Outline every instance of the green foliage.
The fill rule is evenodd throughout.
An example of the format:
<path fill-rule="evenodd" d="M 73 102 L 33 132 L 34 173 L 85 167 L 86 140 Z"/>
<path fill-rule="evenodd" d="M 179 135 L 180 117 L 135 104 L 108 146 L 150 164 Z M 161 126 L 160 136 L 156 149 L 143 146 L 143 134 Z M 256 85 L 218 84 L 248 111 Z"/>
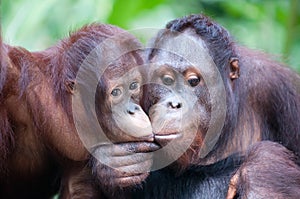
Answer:
<path fill-rule="evenodd" d="M 138 15 L 141 11 L 155 8 L 156 6 L 161 4 L 165 2 L 165 0 L 125 0 L 127 1 L 121 0 L 115 0 L 112 11 L 109 17 L 108 18 L 107 22 L 113 24 L 118 24 L 120 27 L 125 28 L 129 28 L 130 21 L 134 20 Z"/>
<path fill-rule="evenodd" d="M 1 0 L 1 22 L 4 41 L 13 45 L 19 45 L 31 50 L 41 50 L 57 42 L 57 40 L 67 36 L 69 31 L 75 30 L 85 24 L 97 21 L 100 22 L 114 24 L 126 29 L 151 27 L 158 28 L 163 28 L 166 23 L 172 19 L 193 13 L 203 13 L 207 14 L 226 27 L 238 42 L 255 49 L 260 49 L 273 54 L 278 55 L 283 57 L 283 61 L 299 71 L 300 71 L 300 0 L 266 0 L 262 1 L 258 0 L 184 0 L 88 0 L 16 0 L 12 1 L 8 0 Z"/>

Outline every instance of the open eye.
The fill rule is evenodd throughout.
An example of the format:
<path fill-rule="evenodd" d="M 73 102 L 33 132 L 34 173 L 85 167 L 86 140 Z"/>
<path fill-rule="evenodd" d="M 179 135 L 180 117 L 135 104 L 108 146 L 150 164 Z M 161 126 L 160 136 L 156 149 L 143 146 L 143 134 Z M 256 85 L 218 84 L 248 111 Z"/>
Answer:
<path fill-rule="evenodd" d="M 129 87 L 130 90 L 134 90 L 138 88 L 139 87 L 139 83 L 137 82 L 132 82 Z"/>
<path fill-rule="evenodd" d="M 188 80 L 187 80 L 191 87 L 194 87 L 198 85 L 200 81 L 200 78 L 196 75 L 192 75 L 188 77 Z"/>
<path fill-rule="evenodd" d="M 162 78 L 162 82 L 166 85 L 172 85 L 174 82 L 174 78 L 172 76 L 168 75 L 164 75 Z"/>
<path fill-rule="evenodd" d="M 122 94 L 122 91 L 118 88 L 116 88 L 112 90 L 111 93 L 112 96 L 116 97 Z"/>

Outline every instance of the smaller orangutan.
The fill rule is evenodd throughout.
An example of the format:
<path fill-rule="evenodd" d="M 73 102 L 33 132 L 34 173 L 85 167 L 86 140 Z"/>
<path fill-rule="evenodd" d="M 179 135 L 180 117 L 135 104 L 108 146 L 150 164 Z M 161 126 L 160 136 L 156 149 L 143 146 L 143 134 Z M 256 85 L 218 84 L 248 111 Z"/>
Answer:
<path fill-rule="evenodd" d="M 92 150 L 91 160 L 89 165 L 84 165 L 83 169 L 75 166 L 65 179 L 65 188 L 60 197 L 64 199 L 69 198 L 81 198 L 123 197 L 125 193 L 122 190 L 127 187 L 132 187 L 143 182 L 148 175 L 153 160 L 151 152 L 159 148 L 159 146 L 153 143 L 154 138 L 152 132 L 151 124 L 149 119 L 143 111 L 139 104 L 142 93 L 143 78 L 144 74 L 141 65 L 143 61 L 140 56 L 138 51 L 123 55 L 107 67 L 99 81 L 95 97 L 97 118 L 105 135 L 106 135 L 112 143 L 106 144 L 97 144 Z M 99 101 L 103 101 L 103 103 L 96 103 Z"/>
<path fill-rule="evenodd" d="M 235 174 L 231 179 L 228 192 L 227 199 L 262 199 L 266 198 L 289 199 L 299 198 L 300 194 L 300 168 L 297 164 L 298 158 L 290 151 L 280 144 L 268 141 L 263 141 L 257 143 L 250 147 L 245 156 L 245 160 Z"/>
<path fill-rule="evenodd" d="M 153 140 L 151 125 L 148 118 L 139 106 L 138 98 L 142 78 L 136 66 L 140 65 L 142 60 L 137 50 L 141 45 L 134 36 L 119 28 L 111 25 L 97 24 L 91 24 L 84 27 L 44 51 L 32 52 L 20 47 L 16 47 L 1 43 L 0 91 L 0 197 L 13 199 L 24 198 L 36 199 L 45 198 L 51 198 L 60 190 L 63 198 L 74 198 L 79 189 L 73 188 L 73 183 L 85 173 L 90 173 L 90 170 L 84 170 L 85 165 L 90 162 L 99 182 L 107 187 L 124 186 L 138 183 L 149 175 L 143 172 L 149 170 L 152 161 L 150 151 L 157 149 L 157 146 L 149 141 Z M 81 85 L 94 86 L 88 83 L 91 77 L 107 68 L 100 80 L 93 102 L 95 106 L 99 122 L 106 125 L 104 132 L 115 144 L 97 142 L 92 149 L 99 162 L 91 157 L 79 132 L 77 124 L 82 124 L 74 118 L 85 114 L 86 109 L 73 106 Z M 77 77 L 85 63 L 94 51 L 96 56 L 92 63 L 90 70 L 83 82 L 79 82 Z M 112 51 L 97 51 L 97 47 L 106 40 L 112 38 Z M 101 64 L 107 57 L 105 53 L 121 51 L 125 50 L 106 65 Z M 92 194 L 94 188 L 86 186 L 84 191 Z M 140 169 L 144 169 L 139 173 L 128 174 L 132 170 Z M 108 154 L 109 158 L 96 156 L 100 154 Z M 116 163 L 113 168 L 107 167 L 103 164 L 110 165 Z M 128 127 L 134 127 L 135 131 L 128 131 Z M 111 180 L 111 176 L 120 176 L 115 180 Z M 84 128 L 88 132 L 93 130 L 88 127 Z M 89 100 L 81 96 L 82 101 Z M 91 177 L 88 183 L 93 184 Z M 130 75 L 124 75 L 130 70 Z M 128 143 L 121 143 L 122 139 Z M 89 86 L 86 90 L 92 90 Z"/>

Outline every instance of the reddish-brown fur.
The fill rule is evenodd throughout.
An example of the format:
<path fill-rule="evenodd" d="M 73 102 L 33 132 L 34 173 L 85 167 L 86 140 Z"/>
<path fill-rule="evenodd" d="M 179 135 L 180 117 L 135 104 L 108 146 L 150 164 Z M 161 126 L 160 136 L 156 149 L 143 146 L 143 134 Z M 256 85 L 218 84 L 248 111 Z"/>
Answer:
<path fill-rule="evenodd" d="M 231 181 L 230 187 L 228 192 L 227 199 L 235 198 L 244 199 L 257 199 L 270 198 L 291 199 L 298 198 L 300 194 L 300 168 L 296 163 L 299 158 L 295 157 L 295 155 L 280 144 L 268 141 L 262 141 L 264 142 L 259 142 L 250 147 L 246 153 L 245 160 L 235 174 Z"/>
<path fill-rule="evenodd" d="M 0 93 L 0 198 L 49 198 L 58 192 L 61 175 L 69 176 L 66 172 L 80 161 L 88 162 L 89 154 L 81 142 L 75 128 L 72 116 L 71 103 L 72 91 L 74 87 L 75 79 L 78 68 L 90 52 L 103 40 L 114 35 L 126 33 L 121 29 L 111 25 L 93 24 L 82 28 L 54 46 L 44 51 L 36 52 L 30 52 L 20 47 L 14 47 L 1 43 Z M 132 43 L 137 42 L 133 37 L 129 36 Z"/>

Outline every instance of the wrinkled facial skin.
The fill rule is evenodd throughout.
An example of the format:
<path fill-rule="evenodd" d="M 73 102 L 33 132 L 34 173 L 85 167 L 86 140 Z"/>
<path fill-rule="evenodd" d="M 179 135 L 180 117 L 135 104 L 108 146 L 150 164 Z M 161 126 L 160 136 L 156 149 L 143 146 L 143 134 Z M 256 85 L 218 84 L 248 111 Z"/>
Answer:
<path fill-rule="evenodd" d="M 197 67 L 192 65 L 177 55 L 160 50 L 152 57 L 149 69 L 149 76 L 150 84 L 145 86 L 143 99 L 146 112 L 148 112 L 152 125 L 153 131 L 155 135 L 155 141 L 163 146 L 173 141 L 174 145 L 174 152 L 180 150 L 183 143 L 187 142 L 192 143 L 189 150 L 180 158 L 183 159 L 191 156 L 187 155 L 194 150 L 199 150 L 208 127 L 210 116 L 210 111 L 209 94 L 202 77 L 201 72 Z M 172 156 L 172 151 L 167 151 L 168 156 Z M 198 147 L 193 148 L 194 143 Z"/>

